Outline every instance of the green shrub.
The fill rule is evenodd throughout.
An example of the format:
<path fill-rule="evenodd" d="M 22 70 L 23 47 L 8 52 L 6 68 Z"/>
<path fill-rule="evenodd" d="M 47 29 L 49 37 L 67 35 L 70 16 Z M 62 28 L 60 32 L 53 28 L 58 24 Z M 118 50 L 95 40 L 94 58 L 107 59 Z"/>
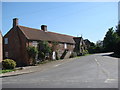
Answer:
<path fill-rule="evenodd" d="M 36 56 L 38 53 L 38 49 L 36 47 L 30 46 L 28 47 L 27 48 L 28 55 L 29 57 L 29 61 L 31 65 L 35 65 L 36 63 L 36 59 L 35 61 Z"/>
<path fill-rule="evenodd" d="M 16 62 L 14 60 L 10 59 L 6 59 L 2 61 L 3 69 L 14 69 L 16 66 Z"/>
<path fill-rule="evenodd" d="M 88 50 L 84 50 L 83 53 L 83 55 L 85 55 L 89 53 Z"/>
<path fill-rule="evenodd" d="M 27 50 L 29 57 L 35 59 L 36 54 L 38 54 L 38 49 L 36 47 L 30 46 L 26 48 L 28 49 Z"/>
<path fill-rule="evenodd" d="M 47 41 L 40 41 L 38 45 L 38 49 L 39 53 L 38 54 L 38 58 L 43 60 L 43 62 L 46 58 L 46 57 L 50 58 L 50 54 L 52 53 L 51 47 L 49 46 L 49 42 Z"/>
<path fill-rule="evenodd" d="M 43 61 L 45 58 L 45 53 L 44 53 L 40 51 L 39 51 L 38 55 L 40 59 L 41 58 Z"/>

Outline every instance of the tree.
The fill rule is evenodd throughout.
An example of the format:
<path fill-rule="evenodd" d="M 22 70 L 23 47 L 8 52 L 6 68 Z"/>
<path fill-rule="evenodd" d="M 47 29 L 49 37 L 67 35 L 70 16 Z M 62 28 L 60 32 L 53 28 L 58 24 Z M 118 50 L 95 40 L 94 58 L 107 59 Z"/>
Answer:
<path fill-rule="evenodd" d="M 120 24 L 118 24 L 116 32 L 118 38 L 116 43 L 115 50 L 115 54 L 116 54 L 120 55 Z"/>
<path fill-rule="evenodd" d="M 103 41 L 99 40 L 96 42 L 96 51 L 97 53 L 101 53 L 104 52 L 103 43 Z"/>
<path fill-rule="evenodd" d="M 103 41 L 103 45 L 105 49 L 105 51 L 108 51 L 106 52 L 110 51 L 114 51 L 116 43 L 118 39 L 117 34 L 114 32 L 113 27 L 109 29 L 105 36 Z"/>
<path fill-rule="evenodd" d="M 91 42 L 90 43 L 90 47 L 88 48 L 88 52 L 91 54 L 96 53 L 96 47 L 95 43 Z"/>
<path fill-rule="evenodd" d="M 96 43 L 91 42 L 90 45 L 91 46 L 93 46 L 94 48 L 95 44 Z"/>
<path fill-rule="evenodd" d="M 103 47 L 103 41 L 99 40 L 96 42 L 96 46 L 99 47 Z"/>
<path fill-rule="evenodd" d="M 116 32 L 120 37 L 120 24 L 118 24 Z"/>
<path fill-rule="evenodd" d="M 36 47 L 30 46 L 26 48 L 28 49 L 27 50 L 29 58 L 30 63 L 34 65 L 36 64 L 36 62 L 35 58 L 38 53 L 38 49 Z"/>
<path fill-rule="evenodd" d="M 50 43 L 52 44 L 51 50 L 53 51 L 57 51 L 57 48 L 56 50 L 58 43 L 59 42 L 54 41 Z"/>
<path fill-rule="evenodd" d="M 40 41 L 38 45 L 38 49 L 39 51 L 38 55 L 39 59 L 45 60 L 46 57 L 50 57 L 50 55 L 52 51 L 50 46 L 49 45 L 48 41 Z"/>

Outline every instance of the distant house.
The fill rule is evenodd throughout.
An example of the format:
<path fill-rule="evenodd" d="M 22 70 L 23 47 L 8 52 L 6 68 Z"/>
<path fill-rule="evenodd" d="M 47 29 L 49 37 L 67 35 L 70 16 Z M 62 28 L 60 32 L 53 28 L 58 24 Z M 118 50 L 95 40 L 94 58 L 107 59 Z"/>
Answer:
<path fill-rule="evenodd" d="M 87 39 L 84 40 L 86 46 L 86 50 L 87 49 L 91 47 L 91 42 Z"/>
<path fill-rule="evenodd" d="M 86 48 L 75 48 L 82 44 L 83 43 L 84 43 L 82 39 L 77 37 L 77 38 L 68 35 L 62 34 L 51 32 L 47 30 L 47 26 L 42 24 L 41 29 L 36 29 L 23 26 L 18 25 L 18 20 L 19 19 L 15 18 L 13 20 L 13 26 L 10 30 L 4 37 L 4 58 L 9 58 L 14 60 L 18 63 L 16 64 L 20 66 L 26 65 L 30 65 L 28 58 L 28 53 L 27 55 L 26 47 L 30 46 L 34 46 L 36 47 L 38 46 L 38 42 L 41 41 L 48 41 L 51 47 L 53 42 L 57 42 L 58 43 L 54 50 L 53 51 L 52 59 L 56 59 L 56 53 L 57 51 L 57 56 L 60 58 L 69 58 L 71 54 L 74 50 L 74 48 L 79 49 L 80 49 L 80 53 L 81 52 Z M 79 44 L 79 45 L 76 44 L 80 43 Z M 78 40 L 79 42 L 76 41 Z"/>
<path fill-rule="evenodd" d="M 2 34 L 0 30 L 0 62 L 2 62 L 3 56 L 3 52 L 2 47 L 3 49 L 2 44 Z"/>
<path fill-rule="evenodd" d="M 87 49 L 86 45 L 82 37 L 75 37 L 73 38 L 75 42 L 75 46 L 74 51 L 75 53 L 76 51 L 77 55 L 82 55 L 83 52 L 85 52 L 83 51 Z"/>

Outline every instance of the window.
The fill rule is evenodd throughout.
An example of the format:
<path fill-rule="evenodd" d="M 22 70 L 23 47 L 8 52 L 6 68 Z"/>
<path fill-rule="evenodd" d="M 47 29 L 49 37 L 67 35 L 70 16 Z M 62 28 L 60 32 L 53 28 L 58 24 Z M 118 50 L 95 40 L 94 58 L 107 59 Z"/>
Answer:
<path fill-rule="evenodd" d="M 8 44 L 8 38 L 5 38 L 4 40 L 5 44 Z"/>
<path fill-rule="evenodd" d="M 5 57 L 8 57 L 8 52 L 5 52 Z"/>
<path fill-rule="evenodd" d="M 67 48 L 67 44 L 65 42 L 64 47 L 66 50 Z"/>
<path fill-rule="evenodd" d="M 37 41 L 32 41 L 32 46 L 37 47 L 37 43 L 38 45 Z"/>

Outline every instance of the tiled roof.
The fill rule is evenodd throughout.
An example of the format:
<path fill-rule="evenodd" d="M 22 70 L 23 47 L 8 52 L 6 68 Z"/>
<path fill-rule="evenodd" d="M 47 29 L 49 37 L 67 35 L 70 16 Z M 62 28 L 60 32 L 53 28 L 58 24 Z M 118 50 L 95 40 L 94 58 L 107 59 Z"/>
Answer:
<path fill-rule="evenodd" d="M 48 32 L 46 32 L 42 30 L 31 28 L 23 26 L 18 25 L 18 26 L 23 33 L 24 33 L 27 38 L 27 39 L 32 40 L 41 40 L 54 41 L 60 42 L 71 43 L 75 43 L 73 39 L 73 36 L 61 34 L 47 31 Z"/>

